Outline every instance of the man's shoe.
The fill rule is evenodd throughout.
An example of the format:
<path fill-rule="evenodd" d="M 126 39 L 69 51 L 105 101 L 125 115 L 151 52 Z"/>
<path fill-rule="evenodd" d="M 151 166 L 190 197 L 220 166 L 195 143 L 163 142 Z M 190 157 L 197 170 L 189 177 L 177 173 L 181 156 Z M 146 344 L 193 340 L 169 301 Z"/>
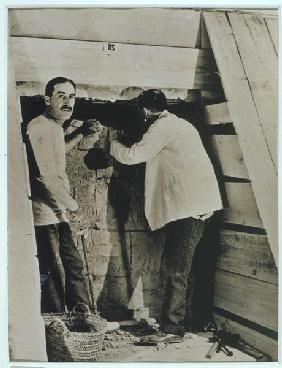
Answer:
<path fill-rule="evenodd" d="M 77 313 L 81 313 L 85 315 L 91 314 L 91 311 L 88 305 L 84 303 L 78 303 L 78 305 L 77 303 L 73 309 L 73 312 Z"/>
<path fill-rule="evenodd" d="M 202 325 L 201 331 L 204 332 L 216 332 L 218 329 L 218 327 L 215 322 L 211 321 L 209 322 L 203 326 Z"/>
<path fill-rule="evenodd" d="M 160 328 L 164 333 L 169 334 L 175 335 L 184 336 L 185 332 L 185 329 L 183 325 L 182 324 L 164 323 L 162 323 Z"/>

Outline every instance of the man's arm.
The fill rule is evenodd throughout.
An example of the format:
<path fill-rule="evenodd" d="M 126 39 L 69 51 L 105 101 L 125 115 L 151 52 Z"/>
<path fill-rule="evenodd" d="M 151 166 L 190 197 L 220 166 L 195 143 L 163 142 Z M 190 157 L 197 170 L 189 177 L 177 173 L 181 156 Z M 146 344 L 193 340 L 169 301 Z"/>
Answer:
<path fill-rule="evenodd" d="M 40 173 L 40 177 L 36 179 L 40 181 L 55 200 L 63 204 L 64 207 L 74 212 L 78 207 L 78 203 L 69 195 L 69 188 L 66 187 L 66 183 L 63 177 L 61 177 L 57 171 L 56 164 L 57 159 L 54 155 L 54 151 L 50 149 L 53 137 L 49 126 L 45 122 L 42 124 L 37 124 L 33 125 L 28 128 L 28 135 L 34 155 Z M 51 201 L 52 205 L 56 207 L 55 203 Z"/>
<path fill-rule="evenodd" d="M 69 134 L 65 136 L 65 150 L 66 154 L 68 152 L 80 142 L 85 136 L 96 134 L 99 129 L 98 125 L 102 125 L 96 120 L 94 119 L 90 119 L 88 120 L 83 122 L 82 126 L 78 127 L 76 130 Z"/>
<path fill-rule="evenodd" d="M 157 155 L 170 141 L 174 139 L 174 136 L 166 133 L 163 129 L 160 129 L 160 125 L 162 122 L 158 123 L 154 123 L 144 135 L 142 140 L 128 148 L 120 143 L 116 140 L 112 140 L 110 148 L 110 154 L 118 161 L 124 164 L 131 165 L 149 161 Z"/>
<path fill-rule="evenodd" d="M 61 177 L 57 175 L 44 175 L 37 179 L 44 185 L 47 190 L 55 200 L 63 204 L 63 206 L 71 211 L 74 211 L 78 209 L 78 205 L 76 201 L 71 197 L 68 191 L 68 189 L 65 185 L 65 180 Z M 54 202 L 54 207 L 56 207 L 56 205 Z"/>

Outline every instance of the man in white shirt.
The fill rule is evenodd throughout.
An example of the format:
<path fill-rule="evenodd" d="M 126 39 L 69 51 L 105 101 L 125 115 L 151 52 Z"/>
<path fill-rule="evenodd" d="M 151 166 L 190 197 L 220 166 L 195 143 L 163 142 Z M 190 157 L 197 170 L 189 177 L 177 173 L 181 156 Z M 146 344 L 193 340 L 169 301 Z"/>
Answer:
<path fill-rule="evenodd" d="M 49 81 L 46 86 L 45 93 L 46 112 L 29 122 L 27 128 L 27 142 L 33 211 L 38 253 L 41 283 L 41 312 L 65 312 L 66 305 L 69 310 L 75 310 L 79 312 L 90 312 L 90 305 L 85 278 L 83 272 L 83 264 L 73 239 L 67 216 L 67 210 L 71 211 L 74 216 L 78 214 L 78 203 L 70 196 L 70 188 L 66 170 L 66 162 L 65 153 L 77 144 L 84 136 L 92 133 L 91 126 L 83 126 L 77 129 L 72 135 L 72 139 L 65 142 L 63 123 L 71 117 L 75 102 L 76 86 L 72 80 L 62 77 L 58 77 Z"/>
<path fill-rule="evenodd" d="M 167 334 L 176 335 L 182 337 L 185 331 L 184 325 L 187 294 L 194 291 L 187 288 L 188 280 L 191 276 L 191 267 L 195 249 L 200 241 L 204 231 L 205 219 L 209 218 L 213 212 L 222 209 L 222 201 L 213 167 L 203 145 L 197 130 L 188 122 L 166 111 L 167 103 L 165 95 L 160 90 L 148 90 L 141 93 L 137 99 L 138 108 L 150 126 L 148 130 L 140 141 L 128 148 L 116 140 L 111 141 L 110 153 L 116 160 L 124 164 L 131 165 L 146 162 L 145 183 L 145 214 L 152 231 L 163 227 L 166 235 L 166 242 L 163 257 L 163 262 L 166 266 L 166 283 L 161 322 L 161 332 L 159 338 L 167 341 Z"/>

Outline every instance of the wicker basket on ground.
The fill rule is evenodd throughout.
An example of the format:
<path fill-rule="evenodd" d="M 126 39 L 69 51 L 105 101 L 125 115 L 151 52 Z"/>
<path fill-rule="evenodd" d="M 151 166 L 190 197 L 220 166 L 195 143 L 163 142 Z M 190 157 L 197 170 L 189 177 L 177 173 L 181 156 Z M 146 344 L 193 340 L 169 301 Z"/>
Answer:
<path fill-rule="evenodd" d="M 80 322 L 83 317 L 80 313 L 71 313 L 69 314 L 43 314 L 43 318 L 45 323 L 46 341 L 48 360 L 52 362 L 86 362 L 97 361 L 97 360 L 102 349 L 106 328 L 106 321 L 97 315 L 92 314 L 87 316 L 87 319 L 90 320 L 94 327 L 95 331 L 87 332 L 80 330 Z"/>

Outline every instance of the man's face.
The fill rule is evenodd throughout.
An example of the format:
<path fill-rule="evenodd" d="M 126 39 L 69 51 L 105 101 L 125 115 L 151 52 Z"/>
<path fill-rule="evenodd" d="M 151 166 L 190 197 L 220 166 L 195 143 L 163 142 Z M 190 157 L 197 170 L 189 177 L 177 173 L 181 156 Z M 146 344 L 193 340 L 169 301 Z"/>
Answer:
<path fill-rule="evenodd" d="M 45 102 L 49 109 L 50 115 L 55 119 L 60 121 L 64 121 L 70 118 L 72 114 L 75 101 L 75 90 L 72 84 L 68 82 L 63 83 L 55 84 L 53 93 L 51 97 L 45 95 Z"/>

